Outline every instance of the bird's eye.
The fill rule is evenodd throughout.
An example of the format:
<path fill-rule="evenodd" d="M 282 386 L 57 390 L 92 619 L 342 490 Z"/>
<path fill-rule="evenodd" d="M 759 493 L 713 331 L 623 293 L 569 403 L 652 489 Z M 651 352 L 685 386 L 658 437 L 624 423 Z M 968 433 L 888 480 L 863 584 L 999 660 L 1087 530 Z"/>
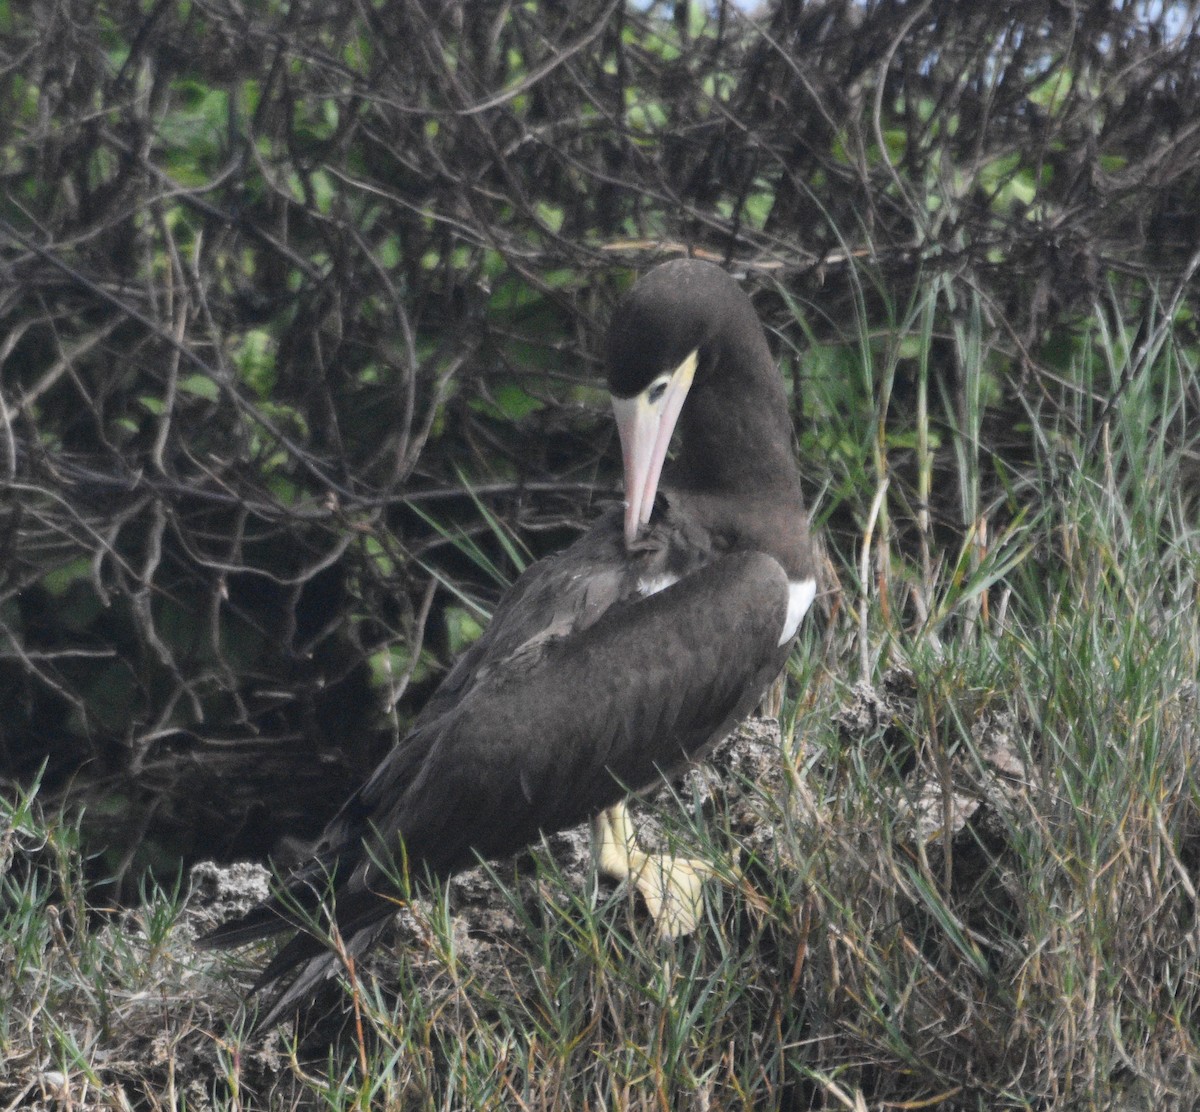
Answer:
<path fill-rule="evenodd" d="M 666 380 L 657 382 L 651 386 L 648 392 L 648 399 L 651 404 L 656 404 L 661 399 L 667 388 L 668 384 Z"/>

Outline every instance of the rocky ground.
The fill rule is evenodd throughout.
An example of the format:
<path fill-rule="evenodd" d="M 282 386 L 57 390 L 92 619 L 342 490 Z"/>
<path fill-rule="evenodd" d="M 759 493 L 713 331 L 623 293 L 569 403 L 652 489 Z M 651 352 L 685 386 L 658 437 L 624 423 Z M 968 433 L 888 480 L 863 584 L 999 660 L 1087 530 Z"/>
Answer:
<path fill-rule="evenodd" d="M 213 1093 L 243 1087 L 285 1106 L 302 1089 L 306 1054 L 327 1055 L 330 1040 L 353 1038 L 343 993 L 324 1020 L 309 1021 L 307 1038 L 296 1044 L 291 1028 L 241 1038 L 238 1033 L 246 1023 L 245 992 L 270 950 L 252 947 L 231 956 L 196 951 L 194 938 L 264 898 L 271 876 L 261 865 L 204 863 L 194 866 L 181 913 L 167 931 L 157 930 L 145 908 L 121 912 L 101 927 L 99 945 L 126 946 L 137 972 L 131 985 L 107 985 L 111 998 L 98 1027 L 95 1007 L 80 999 L 78 1012 L 54 1017 L 91 1056 L 91 1081 L 71 1075 L 44 1059 L 16 1054 L 0 1087 L 0 1108 L 134 1107 L 156 1092 L 165 1107 L 211 1108 Z M 471 987 L 471 999 L 502 1003 L 529 994 L 537 956 L 528 954 L 530 925 L 572 914 L 572 903 L 614 893 L 610 882 L 596 879 L 587 824 L 551 836 L 539 850 L 467 871 L 448 883 L 444 909 L 424 901 L 398 911 L 394 933 L 357 971 L 362 983 L 387 987 L 399 953 L 406 957 L 409 990 L 419 992 L 423 1008 L 445 1007 L 447 980 Z M 820 751 L 786 755 L 774 719 L 749 721 L 678 784 L 632 810 L 644 844 L 661 846 L 674 835 L 663 827 L 663 815 L 679 815 L 683 840 L 688 841 L 687 815 L 702 817 L 720 830 L 719 845 L 738 847 L 738 867 L 802 870 L 804 862 L 794 861 L 797 824 L 817 834 L 830 820 L 807 785 L 806 769 L 826 758 Z M 878 688 L 860 683 L 835 717 L 844 744 L 892 745 L 908 782 L 896 803 L 896 826 L 922 851 L 936 859 L 948 828 L 962 852 L 955 868 L 970 868 L 970 857 L 1028 784 L 1009 723 L 980 721 L 973 757 L 956 756 L 934 777 L 927 762 L 915 759 L 905 731 L 916 693 L 909 674 L 893 670 Z M 630 914 L 642 921 L 646 914 L 629 892 Z M 793 837 L 779 836 L 785 818 Z"/>

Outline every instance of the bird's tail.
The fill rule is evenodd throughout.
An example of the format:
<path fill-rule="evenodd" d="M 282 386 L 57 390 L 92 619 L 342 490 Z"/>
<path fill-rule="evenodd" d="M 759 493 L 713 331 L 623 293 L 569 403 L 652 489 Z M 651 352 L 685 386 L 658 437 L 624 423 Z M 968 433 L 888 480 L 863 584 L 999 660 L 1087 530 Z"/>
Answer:
<path fill-rule="evenodd" d="M 318 995 L 321 989 L 340 974 L 350 972 L 351 962 L 369 951 L 387 925 L 388 917 L 383 915 L 379 920 L 359 927 L 344 938 L 338 936 L 319 938 L 306 932 L 299 932 L 283 946 L 263 971 L 252 988 L 251 993 L 258 994 L 287 978 L 293 969 L 299 969 L 286 985 L 254 1019 L 251 1029 L 256 1032 L 269 1029 Z"/>
<path fill-rule="evenodd" d="M 255 1016 L 250 1030 L 267 1030 L 318 992 L 324 986 L 374 945 L 389 919 L 395 905 L 350 880 L 350 890 L 340 889 L 329 870 L 320 870 L 321 884 L 313 870 L 307 868 L 302 875 L 293 877 L 266 900 L 235 919 L 221 925 L 196 940 L 198 949 L 229 948 L 270 938 L 289 931 L 295 932 L 264 968 L 249 991 L 249 997 L 264 993 L 283 981 L 287 983 L 265 1010 Z"/>

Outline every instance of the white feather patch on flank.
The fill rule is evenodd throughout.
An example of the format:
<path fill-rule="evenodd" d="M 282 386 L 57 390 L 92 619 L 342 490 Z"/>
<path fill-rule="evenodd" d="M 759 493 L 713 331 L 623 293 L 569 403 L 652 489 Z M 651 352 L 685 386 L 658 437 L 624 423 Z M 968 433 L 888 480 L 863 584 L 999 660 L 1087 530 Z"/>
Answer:
<path fill-rule="evenodd" d="M 781 647 L 796 634 L 801 621 L 813 602 L 816 592 L 816 580 L 811 578 L 796 582 L 790 582 L 788 607 L 782 635 L 778 643 Z"/>
<path fill-rule="evenodd" d="M 664 573 L 659 575 L 650 577 L 644 577 L 638 580 L 638 592 L 644 596 L 649 596 L 667 588 L 677 582 L 679 577 L 669 573 Z"/>

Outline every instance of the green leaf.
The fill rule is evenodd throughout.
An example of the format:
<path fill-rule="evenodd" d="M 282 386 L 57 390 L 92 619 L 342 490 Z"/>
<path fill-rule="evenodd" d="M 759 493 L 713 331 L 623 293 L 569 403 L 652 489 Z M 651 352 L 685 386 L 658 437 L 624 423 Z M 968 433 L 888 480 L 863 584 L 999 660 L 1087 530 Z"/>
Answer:
<path fill-rule="evenodd" d="M 552 232 L 556 234 L 560 232 L 564 222 L 565 213 L 562 207 L 539 201 L 535 206 L 535 211 L 540 222 Z"/>
<path fill-rule="evenodd" d="M 333 200 L 336 194 L 332 179 L 328 173 L 322 170 L 316 170 L 311 175 L 310 181 L 314 200 L 319 211 L 327 215 L 332 209 Z"/>
<path fill-rule="evenodd" d="M 276 383 L 276 356 L 272 334 L 263 329 L 252 329 L 245 334 L 240 345 L 233 354 L 233 360 L 239 371 L 239 378 L 254 391 L 260 399 L 268 398 Z"/>
<path fill-rule="evenodd" d="M 87 557 L 79 557 L 55 569 L 43 576 L 41 584 L 50 594 L 56 597 L 61 597 L 75 583 L 89 578 L 91 573 L 91 560 Z"/>
<path fill-rule="evenodd" d="M 219 387 L 215 381 L 207 375 L 202 373 L 196 373 L 181 380 L 179 384 L 179 390 L 212 402 L 219 400 L 220 392 Z"/>
<path fill-rule="evenodd" d="M 509 384 L 502 387 L 494 392 L 495 401 L 503 416 L 511 421 L 518 421 L 531 413 L 544 408 L 544 402 L 528 394 L 520 387 L 514 384 Z"/>
<path fill-rule="evenodd" d="M 380 649 L 368 657 L 372 686 L 390 692 L 398 680 L 408 669 L 411 659 L 411 652 L 408 646 L 403 644 L 395 644 Z M 432 672 L 432 660 L 428 653 L 422 652 L 418 657 L 410 678 L 412 682 L 420 683 L 428 679 Z"/>
<path fill-rule="evenodd" d="M 448 606 L 444 612 L 449 647 L 452 655 L 457 656 L 482 635 L 483 628 L 471 613 L 463 607 Z"/>
<path fill-rule="evenodd" d="M 381 267 L 390 270 L 398 266 L 401 256 L 400 242 L 398 236 L 390 236 L 381 243 L 376 250 L 376 260 Z"/>

